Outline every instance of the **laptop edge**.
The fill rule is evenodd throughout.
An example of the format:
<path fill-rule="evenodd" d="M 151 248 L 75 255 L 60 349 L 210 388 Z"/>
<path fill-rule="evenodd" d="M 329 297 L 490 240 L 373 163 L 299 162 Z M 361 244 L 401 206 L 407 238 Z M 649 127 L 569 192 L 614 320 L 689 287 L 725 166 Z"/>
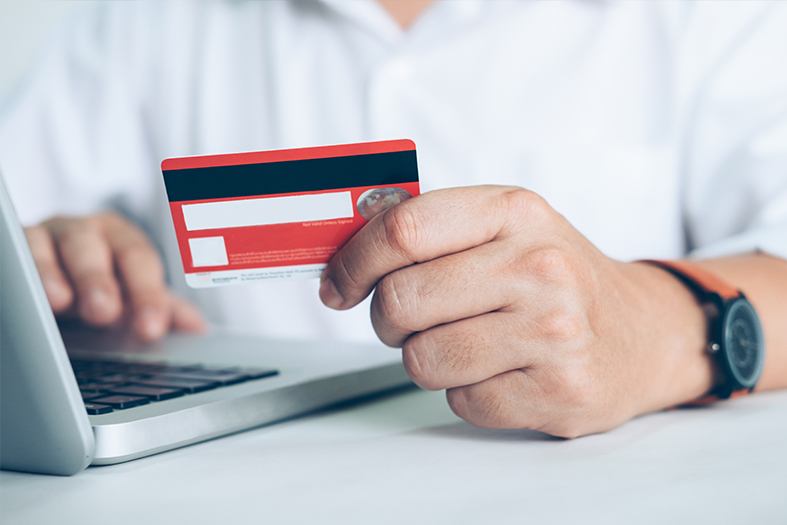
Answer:
<path fill-rule="evenodd" d="M 88 417 L 62 340 L 26 240 L 3 182 L 0 176 L 0 308 L 0 465 L 3 469 L 52 474 L 71 475 L 84 469 L 92 460 L 95 443 Z"/>

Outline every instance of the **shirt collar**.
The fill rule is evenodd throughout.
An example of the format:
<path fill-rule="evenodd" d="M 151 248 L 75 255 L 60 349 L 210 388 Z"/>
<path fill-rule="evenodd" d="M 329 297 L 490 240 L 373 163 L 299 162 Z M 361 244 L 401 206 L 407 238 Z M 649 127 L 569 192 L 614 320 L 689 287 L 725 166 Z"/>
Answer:
<path fill-rule="evenodd" d="M 446 30 L 468 22 L 478 17 L 492 2 L 488 0 L 473 0 L 451 1 L 437 0 L 408 31 L 404 31 L 390 16 L 376 0 L 318 0 L 334 11 L 357 24 L 365 28 L 390 45 L 395 45 L 412 36 L 417 38 L 417 34 L 423 31 L 431 33 L 435 31 Z"/>
<path fill-rule="evenodd" d="M 337 13 L 374 34 L 388 43 L 393 44 L 400 42 L 406 34 L 388 14 L 376 0 L 318 0 Z"/>

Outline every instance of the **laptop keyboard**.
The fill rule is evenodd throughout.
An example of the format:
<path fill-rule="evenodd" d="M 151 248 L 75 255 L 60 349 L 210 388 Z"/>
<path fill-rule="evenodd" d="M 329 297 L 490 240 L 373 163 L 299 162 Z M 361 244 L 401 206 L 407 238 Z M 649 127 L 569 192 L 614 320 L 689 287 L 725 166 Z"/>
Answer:
<path fill-rule="evenodd" d="M 161 363 L 136 363 L 106 360 L 71 359 L 71 362 L 88 414 L 93 415 L 103 414 L 147 404 L 254 380 L 271 377 L 278 374 L 277 370 L 226 368 L 212 368 L 199 365 L 190 366 L 172 365 Z"/>

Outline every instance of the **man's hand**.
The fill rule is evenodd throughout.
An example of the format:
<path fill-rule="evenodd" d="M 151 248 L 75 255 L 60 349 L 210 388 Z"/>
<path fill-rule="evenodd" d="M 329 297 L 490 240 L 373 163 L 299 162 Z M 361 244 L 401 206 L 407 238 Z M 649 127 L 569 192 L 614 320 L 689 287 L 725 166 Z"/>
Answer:
<path fill-rule="evenodd" d="M 96 326 L 106 326 L 123 320 L 130 323 L 135 333 L 144 340 L 151 341 L 161 338 L 171 328 L 199 332 L 206 328 L 200 313 L 190 304 L 171 293 L 165 284 L 163 264 L 159 255 L 144 233 L 116 212 L 81 218 L 55 218 L 25 230 L 29 244 L 53 311 L 57 314 L 76 316 L 87 323 Z"/>
<path fill-rule="evenodd" d="M 336 309 L 351 308 L 376 288 L 371 308 L 372 323 L 381 340 L 391 346 L 402 346 L 405 367 L 415 383 L 429 390 L 446 389 L 449 405 L 461 417 L 478 426 L 537 429 L 555 435 L 570 437 L 608 430 L 637 415 L 701 397 L 713 387 L 713 365 L 703 350 L 706 340 L 706 320 L 693 295 L 680 282 L 665 271 L 643 264 L 618 262 L 603 255 L 540 197 L 520 188 L 486 186 L 435 191 L 407 201 L 375 217 L 328 264 L 319 293 L 325 304 Z"/>

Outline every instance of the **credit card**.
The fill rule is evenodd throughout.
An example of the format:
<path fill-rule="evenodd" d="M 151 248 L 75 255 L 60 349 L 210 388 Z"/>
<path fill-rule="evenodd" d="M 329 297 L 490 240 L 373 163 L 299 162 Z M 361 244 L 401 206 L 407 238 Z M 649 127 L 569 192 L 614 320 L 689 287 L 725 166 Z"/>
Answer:
<path fill-rule="evenodd" d="M 331 257 L 378 212 L 420 193 L 415 145 L 410 139 L 307 148 L 165 159 L 161 166 L 187 283 L 195 288 L 274 279 L 295 279 L 319 277 Z"/>

